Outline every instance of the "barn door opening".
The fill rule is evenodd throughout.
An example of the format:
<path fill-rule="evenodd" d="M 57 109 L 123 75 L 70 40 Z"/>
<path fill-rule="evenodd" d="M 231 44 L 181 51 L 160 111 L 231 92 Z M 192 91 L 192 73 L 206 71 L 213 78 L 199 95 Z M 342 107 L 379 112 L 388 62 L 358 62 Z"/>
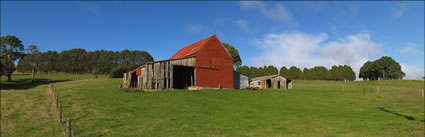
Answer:
<path fill-rule="evenodd" d="M 131 73 L 130 86 L 130 88 L 136 88 L 137 86 L 137 81 L 138 83 L 137 76 L 137 75 L 135 71 Z"/>
<path fill-rule="evenodd" d="M 276 88 L 280 89 L 281 87 L 281 81 L 278 81 L 277 85 L 278 83 L 278 87 Z"/>
<path fill-rule="evenodd" d="M 267 88 L 271 88 L 271 80 L 269 79 L 270 80 L 266 80 L 266 82 Z"/>
<path fill-rule="evenodd" d="M 173 66 L 173 87 L 171 88 L 180 89 L 184 89 L 189 86 L 194 86 L 195 84 L 194 69 L 195 71 L 194 67 L 178 66 Z"/>

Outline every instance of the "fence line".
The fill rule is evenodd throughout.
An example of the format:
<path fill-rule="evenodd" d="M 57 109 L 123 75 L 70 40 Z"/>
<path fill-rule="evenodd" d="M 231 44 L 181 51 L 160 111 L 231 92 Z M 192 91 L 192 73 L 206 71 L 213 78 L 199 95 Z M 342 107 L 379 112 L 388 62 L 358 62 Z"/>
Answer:
<path fill-rule="evenodd" d="M 56 106 L 56 111 L 58 111 L 58 114 L 59 124 L 63 124 L 64 123 L 62 119 L 63 119 L 62 114 L 63 114 L 62 111 L 62 106 L 59 101 L 59 97 L 56 92 L 56 88 L 51 84 L 50 83 L 48 90 L 47 90 L 51 95 L 54 100 L 54 102 L 53 102 Z M 71 120 L 70 118 L 66 118 L 66 137 L 71 137 L 73 136 L 72 132 L 73 133 L 71 129 Z"/>

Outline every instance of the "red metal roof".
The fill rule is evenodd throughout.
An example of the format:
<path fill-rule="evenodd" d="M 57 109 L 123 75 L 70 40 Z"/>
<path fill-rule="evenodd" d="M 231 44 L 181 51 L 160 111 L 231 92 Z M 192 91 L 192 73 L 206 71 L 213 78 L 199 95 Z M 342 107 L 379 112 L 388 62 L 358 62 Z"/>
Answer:
<path fill-rule="evenodd" d="M 192 57 L 196 56 L 197 52 L 208 42 L 208 40 L 217 36 L 213 35 L 206 38 L 196 42 L 192 44 L 181 49 L 170 58 L 171 59 L 177 59 L 181 58 Z"/>

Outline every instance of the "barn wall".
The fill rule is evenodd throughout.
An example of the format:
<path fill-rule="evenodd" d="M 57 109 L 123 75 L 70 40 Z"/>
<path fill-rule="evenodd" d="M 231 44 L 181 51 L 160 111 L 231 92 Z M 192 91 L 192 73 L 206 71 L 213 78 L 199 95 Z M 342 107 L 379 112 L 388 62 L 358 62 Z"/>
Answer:
<path fill-rule="evenodd" d="M 251 81 L 249 87 L 260 88 L 261 88 L 261 81 L 259 80 L 254 80 L 256 81 Z M 260 85 L 259 83 L 260 81 Z"/>
<path fill-rule="evenodd" d="M 196 59 L 196 86 L 214 87 L 218 87 L 219 84 L 223 88 L 233 88 L 233 62 L 232 58 L 221 44 L 221 42 L 215 37 L 210 39 L 207 43 L 198 53 Z"/>
<path fill-rule="evenodd" d="M 148 89 L 168 89 L 172 88 L 173 84 L 173 66 L 182 66 L 195 67 L 196 63 L 196 58 L 182 58 L 184 59 L 170 60 L 161 61 L 146 63 L 139 68 L 135 70 L 139 72 L 139 76 L 137 80 L 138 84 L 137 83 L 137 88 Z M 127 73 L 127 79 L 131 79 L 131 75 L 130 78 Z M 124 83 L 129 83 L 128 81 L 124 81 Z"/>

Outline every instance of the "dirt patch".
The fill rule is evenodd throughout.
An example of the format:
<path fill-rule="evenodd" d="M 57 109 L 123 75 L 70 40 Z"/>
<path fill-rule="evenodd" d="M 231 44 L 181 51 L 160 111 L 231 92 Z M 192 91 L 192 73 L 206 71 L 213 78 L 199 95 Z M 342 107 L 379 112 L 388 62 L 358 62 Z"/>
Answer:
<path fill-rule="evenodd" d="M 125 92 L 144 92 L 144 90 L 140 89 L 130 89 Z"/>
<path fill-rule="evenodd" d="M 257 87 L 249 87 L 244 89 L 248 90 L 259 90 L 259 88 Z"/>

